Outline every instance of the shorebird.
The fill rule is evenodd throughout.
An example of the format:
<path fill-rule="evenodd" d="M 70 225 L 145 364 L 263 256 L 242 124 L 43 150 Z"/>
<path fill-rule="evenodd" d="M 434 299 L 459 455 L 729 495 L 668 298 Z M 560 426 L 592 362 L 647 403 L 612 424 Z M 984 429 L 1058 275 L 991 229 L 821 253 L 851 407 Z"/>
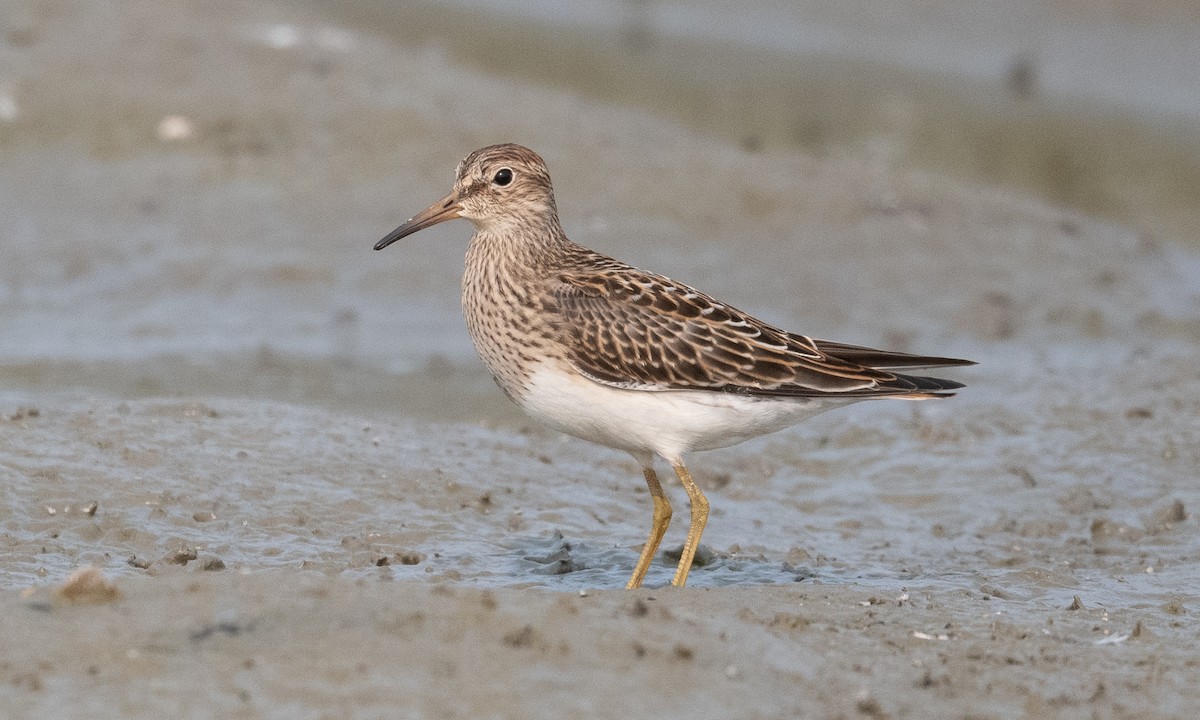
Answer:
<path fill-rule="evenodd" d="M 644 271 L 570 241 L 561 227 L 547 166 L 538 154 L 517 144 L 500 144 L 473 151 L 458 166 L 452 192 L 375 243 L 375 251 L 430 226 L 456 218 L 467 218 L 476 228 L 466 253 L 461 300 L 468 330 L 481 359 L 506 395 L 533 417 L 564 433 L 630 453 L 639 462 L 653 502 L 652 527 L 626 588 L 640 587 L 671 519 L 672 508 L 653 467 L 656 455 L 671 464 L 690 500 L 691 525 L 671 584 L 684 586 L 708 517 L 709 503 L 684 464 L 685 453 L 725 447 L 790 426 L 823 411 L 871 398 L 918 400 L 950 397 L 962 383 L 894 371 L 975 364 L 968 360 L 914 355 L 816 339 L 782 330 L 668 277 Z"/>

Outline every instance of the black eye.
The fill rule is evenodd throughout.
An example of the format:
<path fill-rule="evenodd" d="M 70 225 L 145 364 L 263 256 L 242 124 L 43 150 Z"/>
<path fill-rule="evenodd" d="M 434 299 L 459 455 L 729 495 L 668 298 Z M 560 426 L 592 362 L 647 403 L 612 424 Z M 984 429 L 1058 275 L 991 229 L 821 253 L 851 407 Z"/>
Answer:
<path fill-rule="evenodd" d="M 502 168 L 497 171 L 493 179 L 493 183 L 498 186 L 506 186 L 511 183 L 513 176 L 513 172 L 508 168 Z"/>

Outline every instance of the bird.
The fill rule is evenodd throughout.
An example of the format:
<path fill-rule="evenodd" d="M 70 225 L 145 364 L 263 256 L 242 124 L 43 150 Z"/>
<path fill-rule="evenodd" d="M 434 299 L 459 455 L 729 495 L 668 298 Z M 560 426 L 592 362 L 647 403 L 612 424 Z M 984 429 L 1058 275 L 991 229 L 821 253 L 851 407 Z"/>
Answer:
<path fill-rule="evenodd" d="M 950 397 L 963 383 L 896 371 L 976 364 L 970 360 L 909 354 L 823 340 L 785 331 L 669 277 L 642 270 L 570 241 L 561 226 L 547 164 L 535 151 L 510 142 L 474 150 L 459 163 L 451 192 L 392 231 L 374 245 L 376 251 L 423 229 L 457 218 L 469 219 L 475 230 L 466 251 L 461 298 L 467 329 L 480 358 L 503 392 L 530 416 L 566 434 L 631 454 L 640 466 L 653 504 L 651 529 L 626 587 L 640 588 L 674 513 L 655 470 L 656 457 L 671 465 L 690 502 L 690 525 L 671 584 L 684 587 L 709 515 L 709 502 L 683 460 L 692 452 L 722 448 L 783 429 L 826 410 L 869 399 L 925 400 Z"/>

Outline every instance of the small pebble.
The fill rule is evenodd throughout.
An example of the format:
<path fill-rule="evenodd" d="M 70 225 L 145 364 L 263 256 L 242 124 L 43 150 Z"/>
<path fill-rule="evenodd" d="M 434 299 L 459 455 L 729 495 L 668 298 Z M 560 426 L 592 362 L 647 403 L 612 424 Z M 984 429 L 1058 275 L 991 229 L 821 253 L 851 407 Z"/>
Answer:
<path fill-rule="evenodd" d="M 60 587 L 56 589 L 55 596 L 60 600 L 69 604 L 101 604 L 114 601 L 119 598 L 120 594 L 115 585 L 104 576 L 98 568 L 87 566 L 74 571 Z"/>
<path fill-rule="evenodd" d="M 180 115 L 170 115 L 161 119 L 156 129 L 158 135 L 161 140 L 168 141 L 179 141 L 189 139 L 194 135 L 195 131 L 193 124 L 188 118 Z"/>
<path fill-rule="evenodd" d="M 194 549 L 185 548 L 181 548 L 167 554 L 165 558 L 168 562 L 174 564 L 185 565 L 189 562 L 197 559 L 198 555 Z"/>

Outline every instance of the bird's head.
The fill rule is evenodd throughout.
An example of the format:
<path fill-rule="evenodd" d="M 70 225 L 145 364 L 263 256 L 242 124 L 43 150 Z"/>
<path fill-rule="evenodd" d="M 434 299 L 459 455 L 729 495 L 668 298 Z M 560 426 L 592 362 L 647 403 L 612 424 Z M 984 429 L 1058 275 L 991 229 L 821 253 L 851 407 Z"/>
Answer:
<path fill-rule="evenodd" d="M 455 218 L 467 218 L 480 230 L 494 230 L 506 226 L 537 225 L 558 222 L 549 173 L 542 158 L 532 150 L 516 144 L 501 144 L 486 147 L 473 152 L 459 163 L 452 192 L 394 230 L 376 244 L 375 249 L 380 250 L 395 241 L 431 226 Z"/>

